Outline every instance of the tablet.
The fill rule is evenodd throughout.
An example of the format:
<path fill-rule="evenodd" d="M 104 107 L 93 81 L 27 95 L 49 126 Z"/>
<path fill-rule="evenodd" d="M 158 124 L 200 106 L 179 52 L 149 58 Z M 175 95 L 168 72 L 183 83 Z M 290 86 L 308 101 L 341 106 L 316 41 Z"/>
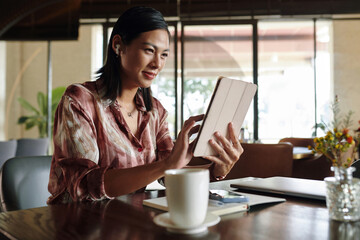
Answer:
<path fill-rule="evenodd" d="M 215 131 L 219 131 L 224 136 L 228 137 L 228 123 L 232 121 L 236 136 L 240 136 L 240 131 L 245 117 L 251 102 L 257 90 L 257 85 L 240 80 L 223 77 L 219 77 L 211 98 L 211 99 L 197 137 L 194 149 L 194 156 L 197 157 L 216 155 L 216 153 L 209 144 L 208 141 L 212 138 Z"/>

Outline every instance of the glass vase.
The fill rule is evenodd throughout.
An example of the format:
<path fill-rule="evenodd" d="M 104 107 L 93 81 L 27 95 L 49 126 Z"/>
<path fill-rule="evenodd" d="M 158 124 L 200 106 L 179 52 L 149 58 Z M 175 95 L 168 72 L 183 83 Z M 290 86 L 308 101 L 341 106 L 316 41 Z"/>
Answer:
<path fill-rule="evenodd" d="M 345 168 L 341 167 L 331 167 L 331 169 L 334 173 L 334 177 L 328 177 L 324 179 L 326 186 L 326 204 L 329 211 L 329 217 L 334 220 L 341 221 L 355 221 L 360 219 L 360 179 L 356 178 L 353 178 L 354 167 Z"/>

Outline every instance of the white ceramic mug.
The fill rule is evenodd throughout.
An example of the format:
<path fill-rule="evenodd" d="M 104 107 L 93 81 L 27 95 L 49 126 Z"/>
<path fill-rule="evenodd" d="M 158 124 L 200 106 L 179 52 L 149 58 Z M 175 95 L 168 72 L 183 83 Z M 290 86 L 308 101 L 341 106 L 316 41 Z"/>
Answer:
<path fill-rule="evenodd" d="M 206 216 L 209 198 L 209 169 L 183 168 L 185 169 L 171 169 L 165 171 L 165 176 L 166 196 L 171 220 L 175 225 L 186 228 L 195 227 L 201 225 L 204 221 Z"/>

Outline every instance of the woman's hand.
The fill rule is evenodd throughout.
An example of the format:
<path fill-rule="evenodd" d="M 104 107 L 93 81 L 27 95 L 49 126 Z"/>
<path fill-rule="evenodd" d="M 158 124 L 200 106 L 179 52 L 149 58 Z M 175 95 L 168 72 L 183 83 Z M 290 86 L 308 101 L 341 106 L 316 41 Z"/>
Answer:
<path fill-rule="evenodd" d="M 192 150 L 194 142 L 190 144 L 189 143 L 189 139 L 191 135 L 199 131 L 200 125 L 195 125 L 195 123 L 202 120 L 204 116 L 202 113 L 201 115 L 193 116 L 189 118 L 189 119 L 185 121 L 183 127 L 178 136 L 176 140 L 176 142 L 172 151 L 168 159 L 166 160 L 170 163 L 170 168 L 181 168 L 187 165 L 191 159 L 193 154 L 192 155 Z"/>
<path fill-rule="evenodd" d="M 210 138 L 209 143 L 212 147 L 218 154 L 218 156 L 209 156 L 203 157 L 213 162 L 214 164 L 213 172 L 212 173 L 214 177 L 219 177 L 226 176 L 230 171 L 234 165 L 238 160 L 243 152 L 243 149 L 239 141 L 235 135 L 232 123 L 229 123 L 228 126 L 229 139 L 228 139 L 221 135 L 217 132 L 214 133 L 217 141 Z"/>

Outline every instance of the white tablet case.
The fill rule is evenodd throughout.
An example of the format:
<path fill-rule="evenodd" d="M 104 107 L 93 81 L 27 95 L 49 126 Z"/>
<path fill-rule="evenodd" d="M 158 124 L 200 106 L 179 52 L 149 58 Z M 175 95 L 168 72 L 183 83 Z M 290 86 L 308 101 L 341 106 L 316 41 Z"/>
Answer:
<path fill-rule="evenodd" d="M 209 139 L 213 138 L 214 131 L 219 131 L 224 136 L 228 137 L 228 123 L 232 121 L 237 138 L 240 134 L 240 131 L 246 114 L 257 89 L 257 85 L 247 82 L 241 80 L 219 77 L 203 122 L 199 132 L 194 152 L 194 156 L 196 157 L 216 155 L 212 148 L 208 143 Z"/>

